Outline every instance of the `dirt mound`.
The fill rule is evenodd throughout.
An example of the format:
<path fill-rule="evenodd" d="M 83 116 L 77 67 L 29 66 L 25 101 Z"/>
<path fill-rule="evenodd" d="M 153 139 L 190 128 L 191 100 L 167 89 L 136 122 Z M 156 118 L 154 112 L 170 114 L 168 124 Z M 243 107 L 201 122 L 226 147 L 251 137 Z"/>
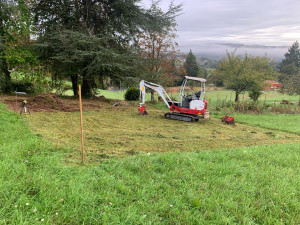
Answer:
<path fill-rule="evenodd" d="M 55 94 L 51 93 L 43 93 L 35 97 L 7 95 L 5 96 L 0 95 L 0 101 L 5 103 L 8 107 L 10 109 L 14 111 L 19 113 L 22 109 L 22 101 L 27 100 L 27 108 L 31 113 L 40 112 L 55 112 L 59 111 L 66 112 L 79 112 L 79 102 L 78 98 L 72 97 L 65 97 L 61 98 Z M 98 97 L 88 98 L 83 98 L 82 101 L 83 107 L 83 111 L 90 111 L 88 110 L 98 111 L 102 108 L 109 108 L 113 107 L 110 99 L 106 99 L 103 95 Z"/>
<path fill-rule="evenodd" d="M 28 101 L 28 108 L 32 111 L 38 112 L 39 111 L 72 111 L 69 105 L 64 103 L 56 94 L 52 93 L 43 93 L 39 95 Z"/>

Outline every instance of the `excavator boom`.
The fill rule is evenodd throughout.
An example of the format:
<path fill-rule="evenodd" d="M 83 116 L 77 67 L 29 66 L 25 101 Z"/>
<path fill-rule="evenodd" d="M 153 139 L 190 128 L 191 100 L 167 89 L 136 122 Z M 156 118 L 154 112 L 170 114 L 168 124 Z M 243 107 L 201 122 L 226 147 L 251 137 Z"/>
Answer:
<path fill-rule="evenodd" d="M 140 82 L 140 99 L 142 100 L 142 104 L 141 102 L 140 105 L 144 105 L 145 103 L 145 91 L 146 87 L 151 89 L 157 92 L 161 97 L 169 109 L 170 107 L 170 106 L 169 102 L 173 102 L 166 92 L 163 87 L 157 84 L 153 83 L 143 80 L 141 81 Z"/>

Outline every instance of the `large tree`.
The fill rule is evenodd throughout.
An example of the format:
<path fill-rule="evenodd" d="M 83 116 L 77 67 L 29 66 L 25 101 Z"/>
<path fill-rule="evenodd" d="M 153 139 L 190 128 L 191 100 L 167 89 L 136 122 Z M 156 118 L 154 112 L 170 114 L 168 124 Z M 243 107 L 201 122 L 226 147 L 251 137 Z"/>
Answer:
<path fill-rule="evenodd" d="M 281 74 L 279 78 L 280 81 L 283 85 L 281 89 L 282 92 L 290 94 L 300 94 L 300 55 L 299 44 L 296 40 L 288 50 L 288 52 L 283 56 L 285 57 L 280 64 L 279 69 L 279 71 Z"/>
<path fill-rule="evenodd" d="M 0 1 L 0 91 L 6 92 L 10 91 L 11 82 L 11 78 L 9 70 L 9 66 L 6 57 L 6 52 L 8 48 L 8 45 L 9 41 L 12 37 L 10 33 L 9 34 L 9 29 L 11 22 L 11 14 L 12 14 L 14 10 L 13 6 L 15 5 L 14 1 Z"/>
<path fill-rule="evenodd" d="M 14 69 L 14 70 L 18 71 L 22 70 L 28 72 L 33 65 L 36 64 L 36 58 L 34 53 L 31 48 L 31 44 L 30 35 L 33 34 L 32 27 L 32 19 L 28 5 L 26 0 L 8 0 L 6 1 L 0 1 L 0 76 L 4 80 L 2 90 L 6 92 L 10 91 L 11 85 L 11 77 L 10 70 Z"/>
<path fill-rule="evenodd" d="M 189 54 L 188 54 L 186 59 L 185 66 L 186 72 L 188 76 L 197 77 L 198 75 L 199 69 L 196 59 L 195 55 L 193 54 L 191 50 L 190 50 Z"/>
<path fill-rule="evenodd" d="M 68 77 L 72 80 L 74 94 L 77 95 L 77 79 L 82 80 L 82 91 L 84 96 L 91 96 L 93 93 L 92 88 L 97 86 L 107 77 L 118 80 L 129 74 L 135 74 L 132 70 L 135 66 L 133 62 L 135 58 L 135 44 L 138 36 L 147 26 L 148 13 L 137 4 L 140 1 L 136 0 L 125 1 L 123 0 L 109 0 L 105 1 L 99 0 L 92 1 L 76 0 L 55 1 L 45 0 L 40 0 L 33 3 L 32 7 L 35 13 L 36 24 L 39 31 L 39 35 L 37 49 L 46 65 L 50 65 L 53 73 Z"/>
<path fill-rule="evenodd" d="M 176 18 L 179 14 L 181 10 L 182 5 L 175 5 L 171 2 L 167 11 L 165 13 L 159 6 L 159 1 L 153 1 L 151 7 L 146 11 L 147 25 L 142 33 L 140 33 L 138 37 L 139 39 L 139 55 L 144 62 L 145 71 L 143 73 L 142 77 L 147 80 L 153 82 L 162 84 L 163 83 L 169 85 L 176 80 L 176 62 L 178 61 L 178 57 L 179 53 L 176 49 L 178 44 L 174 41 L 176 29 Z M 154 92 L 155 91 L 151 90 L 151 100 L 154 100 Z"/>
<path fill-rule="evenodd" d="M 241 55 L 235 55 L 235 51 L 231 53 L 227 52 L 227 57 L 224 57 L 221 62 L 216 68 L 215 75 L 223 81 L 225 87 L 234 90 L 236 95 L 235 100 L 237 103 L 239 100 L 239 95 L 245 91 L 262 90 L 263 86 L 263 82 L 267 79 L 273 78 L 276 74 L 274 69 L 269 58 L 265 56 L 261 57 L 253 57 L 246 54 L 242 57 Z"/>

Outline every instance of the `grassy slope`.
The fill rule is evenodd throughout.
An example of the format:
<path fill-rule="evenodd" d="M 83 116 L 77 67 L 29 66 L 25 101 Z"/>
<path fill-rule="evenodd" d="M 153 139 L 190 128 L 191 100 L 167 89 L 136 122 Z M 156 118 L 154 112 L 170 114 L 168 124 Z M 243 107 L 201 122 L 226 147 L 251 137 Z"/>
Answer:
<path fill-rule="evenodd" d="M 272 114 L 265 115 L 245 114 L 234 114 L 235 118 L 237 122 L 261 127 L 266 128 L 294 133 L 300 134 L 300 115 L 298 114 L 291 114 L 293 115 L 287 114 L 274 115 Z"/>
<path fill-rule="evenodd" d="M 0 104 L 0 156 L 1 160 L 0 169 L 0 223 L 29 224 L 45 223 L 50 224 L 97 224 L 101 223 L 115 224 L 119 223 L 126 224 L 140 223 L 147 224 L 163 224 L 178 223 L 187 224 L 222 223 L 271 224 L 279 223 L 296 224 L 300 223 L 300 144 L 292 144 L 233 149 L 225 151 L 207 151 L 196 153 L 141 154 L 119 160 L 108 160 L 100 165 L 91 167 L 83 166 L 68 166 L 61 163 L 64 154 L 34 135 L 29 131 L 25 122 L 17 115 L 7 111 Z"/>

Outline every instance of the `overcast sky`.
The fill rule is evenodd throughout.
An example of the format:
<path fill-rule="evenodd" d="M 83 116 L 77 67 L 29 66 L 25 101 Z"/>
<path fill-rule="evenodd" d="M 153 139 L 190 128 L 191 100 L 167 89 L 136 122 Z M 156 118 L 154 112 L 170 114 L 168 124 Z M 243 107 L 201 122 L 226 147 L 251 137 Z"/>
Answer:
<path fill-rule="evenodd" d="M 210 45 L 214 43 L 238 43 L 248 45 L 285 46 L 291 46 L 293 42 L 300 39 L 300 0 L 181 0 L 175 0 L 175 4 L 183 3 L 182 15 L 177 18 L 178 28 L 177 34 L 179 35 L 177 40 L 182 49 L 191 48 L 203 47 L 203 44 Z M 166 9 L 171 0 L 161 0 L 161 8 Z M 147 7 L 151 1 L 149 0 L 142 0 L 143 4 Z"/>

